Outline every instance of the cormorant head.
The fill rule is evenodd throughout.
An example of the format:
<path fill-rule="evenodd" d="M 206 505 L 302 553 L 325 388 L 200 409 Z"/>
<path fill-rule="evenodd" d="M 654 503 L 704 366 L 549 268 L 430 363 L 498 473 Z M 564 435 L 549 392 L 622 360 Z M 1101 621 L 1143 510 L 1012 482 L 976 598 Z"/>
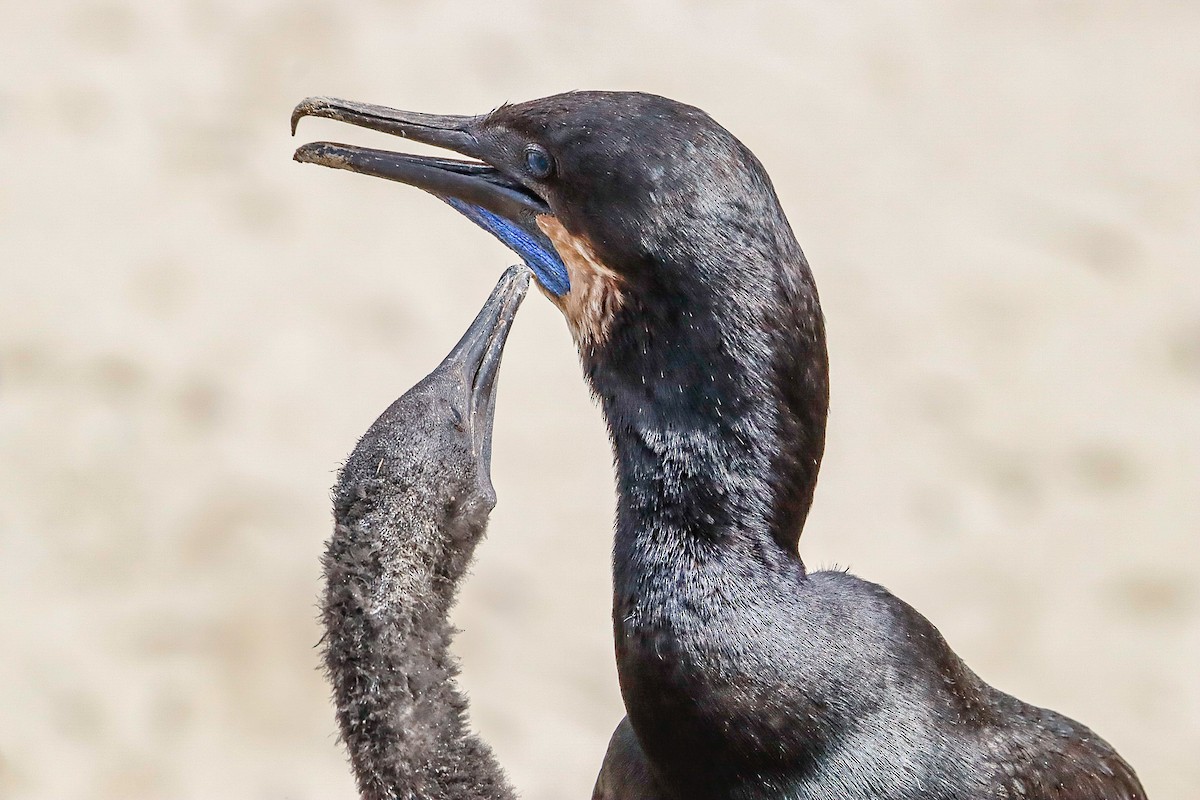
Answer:
<path fill-rule="evenodd" d="M 717 293 L 742 299 L 774 281 L 768 273 L 781 263 L 802 258 L 764 170 L 747 148 L 700 109 L 643 92 L 571 92 L 500 108 L 482 116 L 429 115 L 328 98 L 309 98 L 295 108 L 292 129 L 303 116 L 326 117 L 446 148 L 469 157 L 472 161 L 425 157 L 323 142 L 304 145 L 296 151 L 296 160 L 369 174 L 414 185 L 440 197 L 506 243 L 524 259 L 545 292 L 563 309 L 580 346 L 605 338 L 614 313 L 630 295 L 665 293 L 681 304 Z"/>
<path fill-rule="evenodd" d="M 467 522 L 484 522 L 496 499 L 490 476 L 491 452 L 497 381 L 502 354 L 515 315 L 530 283 L 529 270 L 519 264 L 506 271 L 460 340 L 436 368 L 389 407 L 363 437 L 345 469 L 355 471 L 355 480 L 343 481 L 352 490 L 364 479 L 395 480 L 409 487 L 406 514 L 433 514 L 441 530 L 448 530 L 446 515 L 462 515 Z"/>

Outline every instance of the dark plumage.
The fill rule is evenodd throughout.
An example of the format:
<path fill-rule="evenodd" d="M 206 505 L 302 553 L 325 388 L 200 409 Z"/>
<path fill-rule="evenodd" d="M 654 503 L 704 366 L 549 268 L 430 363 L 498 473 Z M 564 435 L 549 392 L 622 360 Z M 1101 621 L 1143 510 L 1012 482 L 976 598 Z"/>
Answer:
<path fill-rule="evenodd" d="M 459 668 L 448 649 L 454 632 L 447 619 L 460 581 L 485 530 L 495 499 L 488 472 L 496 373 L 511 321 L 528 285 L 528 272 L 522 268 L 507 273 L 461 342 L 432 373 L 393 404 L 367 431 L 342 469 L 334 493 L 335 529 L 324 560 L 326 586 L 322 611 L 326 668 L 333 687 L 339 725 L 364 799 L 419 798 L 423 800 L 507 800 L 514 795 L 488 747 L 466 728 L 466 701 L 454 683 Z"/>
<path fill-rule="evenodd" d="M 572 328 L 588 380 L 603 408 L 614 448 L 619 498 L 614 543 L 614 630 L 620 683 L 628 715 L 614 736 L 597 785 L 596 798 L 792 798 L 796 800 L 975 800 L 980 799 L 1139 800 L 1145 796 L 1130 767 L 1089 729 L 1053 712 L 1029 706 L 985 684 L 956 656 L 930 622 L 883 588 L 843 572 L 808 572 L 797 551 L 823 451 L 828 385 L 824 326 L 813 277 L 762 165 L 736 138 L 700 110 L 654 95 L 581 91 L 507 107 L 481 117 L 433 117 L 326 99 L 307 100 L 295 111 L 340 119 L 454 149 L 485 163 L 425 159 L 326 143 L 301 147 L 296 158 L 412 183 L 449 200 L 524 256 Z"/>

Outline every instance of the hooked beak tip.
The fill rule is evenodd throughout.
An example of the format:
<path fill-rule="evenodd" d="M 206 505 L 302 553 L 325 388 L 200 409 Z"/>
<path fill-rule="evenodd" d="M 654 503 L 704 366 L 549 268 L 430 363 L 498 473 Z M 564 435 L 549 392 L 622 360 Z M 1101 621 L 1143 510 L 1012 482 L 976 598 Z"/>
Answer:
<path fill-rule="evenodd" d="M 317 96 L 306 97 L 298 103 L 292 110 L 292 136 L 296 135 L 296 127 L 300 126 L 300 121 L 308 116 L 327 116 L 331 119 L 339 119 L 337 113 L 338 104 L 346 104 L 346 101 L 341 101 L 334 97 Z"/>
<path fill-rule="evenodd" d="M 299 121 L 304 117 L 317 113 L 328 106 L 331 98 L 319 96 L 314 96 L 303 99 L 293 110 L 290 119 L 291 135 L 295 137 Z"/>

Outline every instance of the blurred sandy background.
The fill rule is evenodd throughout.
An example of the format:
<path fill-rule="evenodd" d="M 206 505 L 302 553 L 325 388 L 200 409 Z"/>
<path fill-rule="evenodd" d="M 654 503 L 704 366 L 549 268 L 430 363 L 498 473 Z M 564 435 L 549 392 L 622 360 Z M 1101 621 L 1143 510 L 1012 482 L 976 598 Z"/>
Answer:
<path fill-rule="evenodd" d="M 640 88 L 701 105 L 743 138 L 767 164 L 818 276 L 831 332 L 833 407 L 827 461 L 803 547 L 810 565 L 845 564 L 916 604 L 988 681 L 1089 723 L 1134 763 L 1154 800 L 1194 800 L 1200 776 L 1200 4 L 1156 2 L 817 3 L 312 2 L 206 0 L 0 3 L 0 798 L 352 798 L 318 661 L 318 557 L 330 527 L 327 494 L 337 466 L 378 412 L 441 359 L 512 256 L 441 204 L 409 188 L 290 162 L 295 143 L 318 138 L 383 141 L 324 121 L 304 121 L 297 141 L 287 138 L 290 107 L 307 94 L 329 94 L 423 110 L 468 113 L 569 88 Z M 527 800 L 587 796 L 609 732 L 620 716 L 608 622 L 609 458 L 599 414 L 585 394 L 565 327 L 548 302 L 531 295 L 509 343 L 496 433 L 495 480 L 501 500 L 457 619 L 474 716 Z"/>

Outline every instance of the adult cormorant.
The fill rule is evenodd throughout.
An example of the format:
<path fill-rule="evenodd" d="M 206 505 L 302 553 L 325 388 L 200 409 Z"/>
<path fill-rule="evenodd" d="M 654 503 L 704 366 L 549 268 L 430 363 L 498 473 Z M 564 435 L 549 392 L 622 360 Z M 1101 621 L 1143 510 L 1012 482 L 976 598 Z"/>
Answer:
<path fill-rule="evenodd" d="M 363 436 L 340 473 L 334 492 L 335 529 L 324 559 L 326 586 L 322 607 L 326 668 L 333 687 L 339 725 L 364 800 L 512 800 L 514 795 L 488 747 L 465 727 L 466 701 L 454 683 L 459 669 L 448 649 L 454 631 L 447 617 L 496 497 L 490 479 L 491 434 L 499 361 L 512 320 L 529 284 L 529 270 L 519 266 L 506 273 L 460 342 L 433 372 L 388 408 Z"/>
<path fill-rule="evenodd" d="M 954 653 L 929 621 L 882 587 L 841 571 L 807 572 L 797 550 L 823 451 L 829 385 L 824 326 L 812 275 L 762 165 L 744 145 L 700 109 L 642 93 L 574 92 L 501 108 L 481 116 L 433 116 L 326 98 L 306 99 L 292 115 L 333 118 L 456 151 L 470 161 L 423 157 L 328 143 L 301 146 L 296 159 L 410 183 L 447 201 L 518 251 L 566 317 L 591 387 L 603 406 L 615 454 L 619 500 L 615 527 L 613 620 L 619 678 L 628 716 L 615 732 L 595 790 L 598 798 L 793 798 L 797 800 L 1017 800 L 1140 800 L 1145 795 L 1130 766 L 1089 729 L 1054 712 L 1028 705 L 983 683 Z"/>

